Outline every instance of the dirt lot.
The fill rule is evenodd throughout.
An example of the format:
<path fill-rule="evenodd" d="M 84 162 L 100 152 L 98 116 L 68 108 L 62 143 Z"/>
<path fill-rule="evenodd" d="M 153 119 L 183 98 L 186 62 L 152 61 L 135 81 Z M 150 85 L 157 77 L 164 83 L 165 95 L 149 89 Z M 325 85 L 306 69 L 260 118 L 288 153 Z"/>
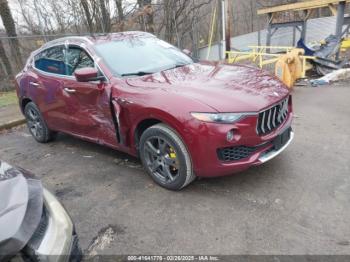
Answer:
<path fill-rule="evenodd" d="M 0 159 L 30 170 L 42 178 L 43 184 L 58 196 L 70 213 L 76 225 L 83 249 L 92 254 L 299 254 L 350 254 L 350 87 L 348 82 L 327 87 L 310 88 L 304 87 L 294 90 L 294 102 L 296 117 L 294 122 L 295 140 L 284 153 L 264 165 L 230 177 L 200 180 L 195 182 L 184 190 L 177 193 L 165 190 L 155 185 L 142 169 L 138 161 L 115 151 L 61 134 L 56 142 L 44 145 L 35 142 L 24 127 L 0 135 Z"/>

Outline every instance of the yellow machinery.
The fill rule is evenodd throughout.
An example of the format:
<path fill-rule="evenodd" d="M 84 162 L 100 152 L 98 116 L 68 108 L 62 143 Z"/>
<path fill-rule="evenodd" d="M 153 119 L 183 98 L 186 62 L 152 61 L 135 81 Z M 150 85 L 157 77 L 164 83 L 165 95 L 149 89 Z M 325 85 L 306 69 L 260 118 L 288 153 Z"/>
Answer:
<path fill-rule="evenodd" d="M 292 47 L 268 46 L 250 46 L 251 51 L 228 51 L 227 53 L 228 57 L 227 62 L 232 63 L 240 62 L 245 60 L 249 60 L 255 63 L 258 67 L 263 68 L 269 65 L 274 65 L 274 69 L 275 75 L 281 79 L 289 88 L 292 88 L 296 80 L 301 78 L 305 78 L 306 71 L 312 68 L 307 61 L 315 58 L 311 56 L 304 56 L 304 50 Z M 266 53 L 272 50 L 276 50 L 280 53 Z"/>
<path fill-rule="evenodd" d="M 350 38 L 347 38 L 343 39 L 341 46 L 342 49 L 346 49 L 345 50 L 350 48 Z"/>
<path fill-rule="evenodd" d="M 302 77 L 302 59 L 299 58 L 304 54 L 304 50 L 302 49 L 292 49 L 291 51 L 285 54 L 280 56 L 275 64 L 275 75 L 285 83 L 289 88 L 293 87 L 296 80 Z"/>

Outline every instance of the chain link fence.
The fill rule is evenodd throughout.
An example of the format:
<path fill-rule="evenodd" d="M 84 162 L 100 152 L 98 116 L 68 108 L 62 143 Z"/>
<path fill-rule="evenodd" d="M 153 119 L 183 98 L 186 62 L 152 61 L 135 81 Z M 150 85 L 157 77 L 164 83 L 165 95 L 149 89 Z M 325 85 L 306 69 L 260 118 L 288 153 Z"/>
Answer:
<path fill-rule="evenodd" d="M 25 63 L 31 52 L 37 49 L 45 43 L 60 37 L 69 36 L 66 34 L 64 35 L 37 35 L 10 37 L 4 36 L 0 36 L 0 91 L 6 91 L 14 89 L 14 78 L 17 73 L 22 69 Z M 16 39 L 18 44 L 14 47 L 13 43 L 13 39 Z M 17 46 L 19 46 L 19 50 L 17 50 Z"/>
<path fill-rule="evenodd" d="M 32 52 L 39 48 L 47 42 L 60 38 L 70 36 L 88 36 L 91 34 L 53 34 L 49 35 L 25 35 L 14 37 L 0 36 L 0 91 L 8 91 L 14 89 L 14 79 L 17 73 L 21 71 L 27 59 Z M 17 40 L 19 48 L 19 52 L 16 52 L 16 49 L 13 49 L 13 39 Z"/>

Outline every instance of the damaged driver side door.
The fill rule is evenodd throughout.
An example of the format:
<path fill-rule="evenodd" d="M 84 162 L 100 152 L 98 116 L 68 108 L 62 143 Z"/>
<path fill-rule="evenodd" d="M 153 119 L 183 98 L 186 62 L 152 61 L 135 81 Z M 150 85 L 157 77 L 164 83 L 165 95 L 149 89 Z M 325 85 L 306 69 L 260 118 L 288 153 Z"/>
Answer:
<path fill-rule="evenodd" d="M 111 85 L 106 77 L 100 81 L 78 82 L 74 76 L 74 70 L 90 67 L 97 68 L 101 77 L 103 74 L 87 51 L 79 46 L 73 45 L 69 45 L 66 54 L 65 60 L 67 71 L 67 76 L 73 76 L 65 79 L 63 85 L 64 94 L 69 98 L 70 102 L 67 109 L 68 113 L 68 121 L 70 132 L 75 135 L 98 143 L 113 146 L 117 146 L 116 132 L 111 111 L 110 97 L 111 95 Z"/>

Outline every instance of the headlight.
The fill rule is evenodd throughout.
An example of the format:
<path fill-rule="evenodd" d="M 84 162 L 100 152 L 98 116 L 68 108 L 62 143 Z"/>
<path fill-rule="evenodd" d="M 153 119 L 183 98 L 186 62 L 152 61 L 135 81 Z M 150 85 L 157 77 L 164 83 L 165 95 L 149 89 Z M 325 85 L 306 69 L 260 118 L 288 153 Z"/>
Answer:
<path fill-rule="evenodd" d="M 202 113 L 192 112 L 191 115 L 195 118 L 201 121 L 207 122 L 222 123 L 227 124 L 231 124 L 237 121 L 247 115 L 248 114 L 236 113 Z"/>
<path fill-rule="evenodd" d="M 54 195 L 44 188 L 44 199 L 45 207 L 48 212 L 48 224 L 46 229 L 45 234 L 39 247 L 36 251 L 37 256 L 44 261 L 53 261 L 57 262 L 62 260 L 70 255 L 71 248 L 73 241 L 73 224 L 67 212 Z"/>

